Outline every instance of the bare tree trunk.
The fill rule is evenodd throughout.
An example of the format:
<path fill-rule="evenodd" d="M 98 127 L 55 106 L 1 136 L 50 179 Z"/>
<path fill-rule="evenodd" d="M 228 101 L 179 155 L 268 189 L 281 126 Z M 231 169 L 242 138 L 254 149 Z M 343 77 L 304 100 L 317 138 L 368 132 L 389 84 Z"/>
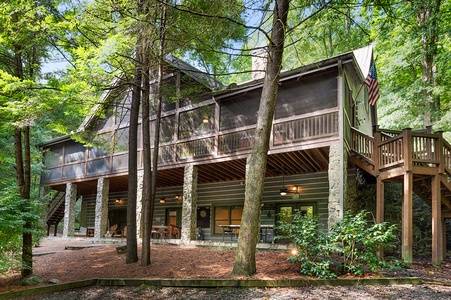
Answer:
<path fill-rule="evenodd" d="M 259 237 L 261 206 L 267 158 L 267 153 L 269 149 L 269 143 L 278 89 L 284 46 L 286 26 L 290 0 L 276 0 L 274 7 L 274 17 L 268 56 L 266 75 L 264 79 L 256 128 L 254 144 L 251 154 L 247 160 L 246 173 L 245 199 L 235 260 L 232 275 L 251 275 L 256 273 L 256 247 Z"/>
<path fill-rule="evenodd" d="M 140 42 L 139 53 L 143 68 L 143 84 L 142 117 L 143 149 L 143 171 L 142 212 L 143 229 L 142 234 L 142 246 L 141 265 L 146 266 L 150 264 L 150 249 L 151 227 L 151 210 L 150 208 L 152 200 L 152 189 L 151 180 L 152 176 L 151 161 L 151 149 L 150 126 L 150 60 L 150 46 L 149 35 L 147 34 L 147 30 L 143 29 L 139 32 L 143 32 L 142 36 L 139 38 Z M 143 15 L 149 15 L 149 1 L 145 0 L 140 0 L 140 6 Z"/>
<path fill-rule="evenodd" d="M 142 254 L 141 259 L 141 265 L 146 266 L 150 264 L 150 246 L 152 219 L 151 213 L 152 191 L 151 179 L 153 175 L 151 167 L 151 150 L 150 127 L 150 113 L 149 96 L 150 98 L 149 58 L 146 54 L 143 60 L 146 70 L 143 77 L 143 103 L 142 108 L 143 156 L 143 190 L 142 195 L 143 207 L 142 205 L 143 213 L 142 215 L 143 219 Z"/>
<path fill-rule="evenodd" d="M 144 183 L 143 188 L 146 194 L 146 197 L 143 196 L 143 202 L 146 198 L 146 202 L 143 208 L 144 226 L 143 228 L 142 265 L 149 265 L 150 261 L 151 251 L 150 252 L 151 231 L 153 223 L 153 218 L 156 194 L 156 183 L 158 171 L 159 138 L 161 110 L 161 83 L 163 79 L 163 67 L 164 45 L 165 38 L 164 29 L 166 18 L 166 8 L 164 4 L 161 4 L 162 6 L 159 35 L 158 66 L 157 83 L 154 92 L 157 96 L 156 111 L 156 120 L 154 136 L 154 146 L 153 161 L 151 160 L 150 149 L 150 137 L 149 122 L 145 125 L 144 120 L 145 116 L 144 115 L 145 112 L 143 104 L 143 126 L 147 127 L 146 133 L 143 128 L 144 138 L 149 140 L 144 145 L 146 152 L 144 155 Z M 143 84 L 145 93 L 145 94 L 150 95 L 150 90 L 149 79 Z M 147 58 L 147 66 L 150 66 L 149 56 Z M 150 106 L 147 102 L 148 107 L 145 109 L 148 110 Z M 150 77 L 149 72 L 147 78 Z M 149 113 L 147 110 L 145 114 Z"/>
<path fill-rule="evenodd" d="M 31 185 L 31 164 L 30 133 L 29 123 L 24 123 L 21 128 L 19 124 L 15 129 L 14 134 L 16 181 L 20 198 L 24 199 L 23 213 L 27 213 L 30 212 L 30 205 L 29 205 Z M 24 221 L 22 237 L 22 259 L 21 276 L 24 277 L 31 275 L 33 272 L 32 247 L 32 224 L 30 220 L 26 219 Z M 24 78 L 22 62 L 21 46 L 15 45 L 14 62 L 14 75 L 22 81 Z"/>
<path fill-rule="evenodd" d="M 137 246 L 137 224 L 136 220 L 137 194 L 137 184 L 138 180 L 137 171 L 137 149 L 139 112 L 141 95 L 141 84 L 142 78 L 141 63 L 137 55 L 137 60 L 135 68 L 134 81 L 130 114 L 129 139 L 129 147 L 128 151 L 129 155 L 128 160 L 128 188 L 127 211 L 127 234 L 126 238 L 127 242 L 126 259 L 126 263 L 133 263 L 138 261 Z"/>
<path fill-rule="evenodd" d="M 441 0 L 435 0 L 427 3 L 423 2 L 419 3 L 420 7 L 417 16 L 418 23 L 423 33 L 421 37 L 422 68 L 423 94 L 425 106 L 424 119 L 424 126 L 430 126 L 440 119 L 440 99 L 439 95 L 433 92 L 436 82 L 434 74 L 436 72 L 434 64 L 436 53 L 438 39 L 437 28 L 438 26 L 437 21 L 440 12 Z"/>

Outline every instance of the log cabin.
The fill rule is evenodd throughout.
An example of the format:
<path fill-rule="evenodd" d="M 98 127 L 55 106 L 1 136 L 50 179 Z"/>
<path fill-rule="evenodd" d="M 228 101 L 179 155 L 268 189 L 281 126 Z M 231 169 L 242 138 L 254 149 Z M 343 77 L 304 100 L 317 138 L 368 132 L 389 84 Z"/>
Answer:
<path fill-rule="evenodd" d="M 376 107 L 368 104 L 368 88 L 364 83 L 373 59 L 372 47 L 365 47 L 292 70 L 282 72 L 271 134 L 261 211 L 261 242 L 274 243 L 274 227 L 281 213 L 289 215 L 297 211 L 318 216 L 322 229 L 326 230 L 341 218 L 349 202 L 355 201 L 348 192 L 349 182 L 355 180 L 357 169 L 375 178 L 377 189 L 375 197 L 377 222 L 384 221 L 384 182 L 403 182 L 402 255 L 406 262 L 412 261 L 412 195 L 415 190 L 432 208 L 433 240 L 433 263 L 441 263 L 444 253 L 444 219 L 451 217 L 451 202 L 447 199 L 451 186 L 447 180 L 451 167 L 451 147 L 443 139 L 440 132 L 406 130 L 397 132 L 378 128 Z M 241 219 L 244 197 L 246 159 L 251 152 L 262 86 L 261 72 L 255 72 L 257 77 L 248 82 L 226 86 L 172 55 L 165 57 L 165 71 L 163 85 L 163 110 L 161 118 L 157 186 L 153 224 L 160 227 L 169 226 L 178 228 L 177 234 L 168 238 L 178 238 L 180 243 L 190 243 L 198 238 L 213 241 L 235 240 Z M 103 238 L 112 224 L 123 230 L 126 225 L 128 177 L 128 132 L 131 89 L 122 88 L 105 93 L 93 113 L 81 124 L 78 133 L 94 132 L 91 146 L 86 146 L 65 135 L 41 145 L 46 168 L 41 177 L 41 184 L 52 189 L 53 199 L 49 205 L 46 220 L 49 234 L 51 226 L 63 222 L 63 236 L 74 236 L 75 203 L 81 201 L 80 224 L 88 229 L 95 238 Z M 142 135 L 138 141 L 138 190 L 142 185 Z M 141 196 L 138 191 L 137 207 L 137 233 L 141 234 Z M 155 125 L 155 113 L 151 121 L 151 133 Z"/>

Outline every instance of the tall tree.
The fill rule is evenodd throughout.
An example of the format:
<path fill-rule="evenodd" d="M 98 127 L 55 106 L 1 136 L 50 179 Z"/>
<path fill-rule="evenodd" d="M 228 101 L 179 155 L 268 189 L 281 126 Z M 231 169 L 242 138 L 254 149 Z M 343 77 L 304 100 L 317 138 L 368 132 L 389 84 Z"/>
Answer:
<path fill-rule="evenodd" d="M 449 24 L 451 13 L 449 1 L 430 0 L 424 1 L 389 2 L 389 6 L 376 6 L 373 10 L 372 36 L 376 42 L 377 60 L 381 88 L 383 92 L 379 106 L 380 126 L 397 129 L 406 127 L 419 128 L 430 125 L 437 129 L 450 130 L 450 126 L 448 121 L 451 90 L 449 84 L 451 62 L 449 51 L 451 45 L 446 33 L 450 31 Z"/>
<path fill-rule="evenodd" d="M 53 25 L 51 18 L 47 19 L 46 15 L 50 16 L 55 13 L 59 1 L 11 1 L 0 4 L 0 39 L 1 43 L 0 74 L 0 111 L 3 121 L 7 120 L 9 127 L 14 129 L 14 143 L 16 182 L 19 197 L 23 200 L 22 211 L 19 215 L 25 217 L 22 221 L 24 225 L 22 237 L 22 261 L 21 272 L 22 276 L 32 275 L 32 243 L 33 221 L 33 208 L 31 196 L 31 157 L 30 128 L 38 117 L 44 115 L 52 105 L 53 97 L 49 97 L 48 91 L 54 88 L 40 83 L 40 67 L 43 59 L 46 55 L 49 45 L 48 41 L 51 35 L 50 29 Z"/>
<path fill-rule="evenodd" d="M 256 249 L 256 245 L 259 238 L 259 226 L 264 180 L 266 169 L 267 153 L 269 149 L 269 142 L 273 119 L 274 115 L 284 48 L 285 36 L 290 0 L 275 0 L 274 7 L 273 25 L 271 33 L 271 38 L 269 42 L 266 72 L 263 82 L 263 87 L 261 96 L 253 148 L 251 153 L 247 160 L 246 171 L 245 199 L 242 217 L 240 225 L 240 232 L 234 265 L 232 272 L 233 275 L 253 275 L 256 271 L 256 262 L 255 257 Z"/>

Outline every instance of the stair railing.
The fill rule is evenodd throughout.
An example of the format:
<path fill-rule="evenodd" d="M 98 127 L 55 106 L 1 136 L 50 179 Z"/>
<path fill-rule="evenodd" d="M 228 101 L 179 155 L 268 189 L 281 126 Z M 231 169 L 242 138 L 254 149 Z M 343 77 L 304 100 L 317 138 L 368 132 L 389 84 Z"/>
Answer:
<path fill-rule="evenodd" d="M 49 220 L 58 209 L 62 203 L 65 199 L 65 192 L 63 192 L 59 191 L 53 198 L 48 205 L 47 209 L 46 220 Z"/>

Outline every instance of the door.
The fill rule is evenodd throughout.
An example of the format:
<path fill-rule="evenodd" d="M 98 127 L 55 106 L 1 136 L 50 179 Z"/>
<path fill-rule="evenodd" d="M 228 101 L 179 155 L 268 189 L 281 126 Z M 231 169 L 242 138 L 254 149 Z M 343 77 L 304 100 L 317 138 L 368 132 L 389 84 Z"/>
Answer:
<path fill-rule="evenodd" d="M 166 225 L 168 226 L 170 225 L 181 226 L 181 208 L 168 208 L 166 211 Z"/>
<path fill-rule="evenodd" d="M 301 214 L 306 215 L 312 218 L 316 213 L 316 203 L 288 203 L 286 204 L 282 204 L 278 205 L 277 210 L 277 222 L 283 222 L 290 223 L 293 218 L 293 215 L 297 213 L 297 212 L 301 212 Z M 277 241 L 280 243 L 288 243 L 291 242 L 287 239 L 278 239 Z M 280 232 L 276 232 L 276 235 L 280 235 L 284 236 Z"/>

